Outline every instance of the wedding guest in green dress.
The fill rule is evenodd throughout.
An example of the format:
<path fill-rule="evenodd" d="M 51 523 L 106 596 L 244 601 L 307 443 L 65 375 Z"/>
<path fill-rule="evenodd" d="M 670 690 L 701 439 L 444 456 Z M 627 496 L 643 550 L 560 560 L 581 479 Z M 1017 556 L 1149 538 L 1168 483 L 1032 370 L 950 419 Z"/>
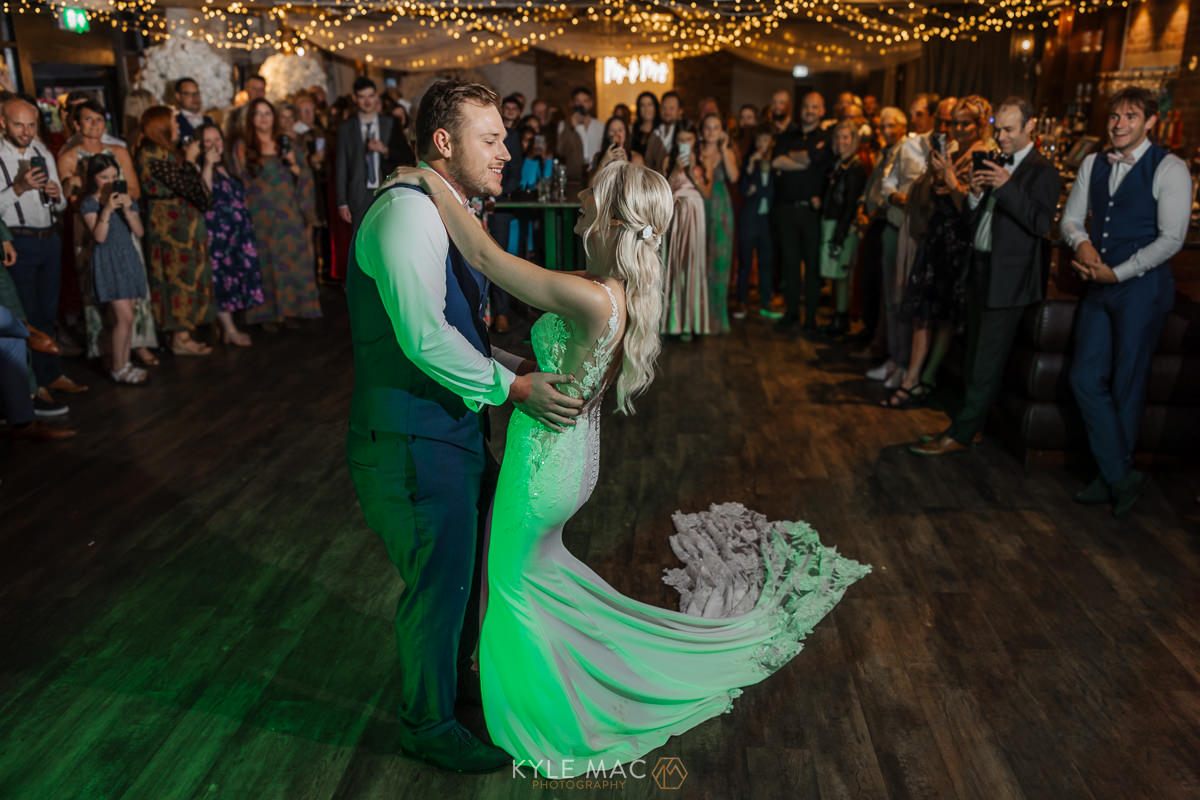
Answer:
<path fill-rule="evenodd" d="M 728 298 L 733 256 L 734 236 L 734 221 L 732 201 L 729 185 L 739 180 L 739 161 L 736 149 L 729 141 L 718 114 L 710 113 L 702 119 L 700 131 L 699 164 L 704 170 L 696 185 L 704 199 L 706 226 L 706 256 L 708 283 L 709 314 L 711 333 L 725 333 L 729 331 Z"/>
<path fill-rule="evenodd" d="M 297 318 L 317 318 L 321 316 L 310 227 L 315 223 L 315 195 L 312 174 L 304 159 L 297 157 L 292 136 L 280 131 L 275 109 L 270 102 L 260 98 L 249 103 L 245 116 L 247 123 L 243 137 L 234 144 L 235 167 L 246 189 L 246 204 L 251 214 L 262 277 L 263 304 L 246 311 L 247 323 L 261 323 L 269 330 L 277 324 Z"/>

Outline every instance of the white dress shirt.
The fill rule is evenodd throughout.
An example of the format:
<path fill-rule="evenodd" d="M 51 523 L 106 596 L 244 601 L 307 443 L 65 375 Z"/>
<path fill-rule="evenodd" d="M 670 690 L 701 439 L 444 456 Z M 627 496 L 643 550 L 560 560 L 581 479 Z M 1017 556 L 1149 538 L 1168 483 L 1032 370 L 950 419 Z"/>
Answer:
<path fill-rule="evenodd" d="M 604 126 L 599 120 L 593 117 L 588 117 L 587 125 L 573 125 L 574 129 L 579 135 L 583 144 L 583 153 L 585 164 L 590 164 L 594 157 L 600 150 L 603 144 Z"/>
<path fill-rule="evenodd" d="M 899 151 L 891 168 L 882 183 L 882 196 L 885 202 L 895 193 L 907 194 L 914 182 L 925 170 L 931 149 L 930 134 L 913 134 L 908 135 L 898 146 Z M 888 204 L 886 213 L 889 223 L 899 228 L 904 216 L 904 208 Z"/>
<path fill-rule="evenodd" d="M 1140 276 L 1149 270 L 1163 264 L 1181 250 L 1186 237 L 1190 214 L 1191 178 L 1185 161 L 1169 153 L 1158 165 L 1152 180 L 1152 195 L 1157 204 L 1158 237 L 1120 264 L 1111 267 L 1119 282 Z M 1089 202 L 1089 190 L 1092 167 L 1097 157 L 1107 157 L 1104 153 L 1094 153 L 1087 156 L 1079 169 L 1060 222 L 1060 232 L 1065 242 L 1073 249 L 1090 238 L 1085 226 Z M 1109 194 L 1114 195 L 1133 165 L 1119 162 L 1111 165 L 1109 180 Z M 1152 145 L 1147 138 L 1132 153 L 1136 161 L 1141 159 Z"/>
<path fill-rule="evenodd" d="M 61 186 L 54 157 L 46 146 L 36 139 L 22 153 L 6 136 L 0 139 L 0 158 L 3 162 L 4 170 L 0 170 L 0 217 L 7 227 L 48 228 L 55 224 L 51 208 L 58 212 L 64 210 L 67 204 L 65 193 L 60 193 L 58 200 L 53 202 L 51 207 L 43 206 L 38 190 L 30 190 L 18 196 L 10 181 L 5 179 L 5 170 L 10 180 L 14 181 L 30 168 L 30 159 L 37 154 L 46 159 L 46 172 L 49 180 Z"/>
<path fill-rule="evenodd" d="M 982 213 L 975 232 L 973 248 L 978 252 L 990 254 L 992 247 L 992 222 L 995 204 L 995 196 L 989 192 L 984 210 Z M 1033 149 L 1032 142 L 1013 155 L 1013 164 L 1004 166 L 1005 171 L 1012 175 L 1023 161 Z M 976 209 L 982 200 L 982 195 L 968 194 L 968 204 L 971 210 Z"/>
<path fill-rule="evenodd" d="M 673 145 L 676 123 L 660 123 L 653 131 L 654 135 L 658 137 L 662 142 L 667 152 L 669 153 Z"/>
<path fill-rule="evenodd" d="M 192 112 L 182 108 L 179 112 L 194 129 L 198 129 L 205 123 L 205 115 L 202 113 Z"/>
<path fill-rule="evenodd" d="M 450 244 L 448 234 L 432 200 L 419 191 L 392 190 L 370 207 L 360 227 L 354 248 L 360 269 L 375 281 L 402 351 L 421 371 L 462 398 L 471 411 L 479 411 L 483 405 L 502 405 L 507 399 L 515 374 L 498 360 L 486 358 L 445 318 L 446 294 L 446 262 Z M 466 205 L 462 197 L 446 182 L 457 200 Z M 502 360 L 520 364 L 511 357 Z"/>
<path fill-rule="evenodd" d="M 370 118 L 359 117 L 362 139 L 367 160 L 373 163 L 375 180 L 371 183 L 369 172 L 367 179 L 367 189 L 377 189 L 382 181 L 381 170 L 381 153 L 365 149 L 368 139 L 382 140 L 378 113 Z"/>

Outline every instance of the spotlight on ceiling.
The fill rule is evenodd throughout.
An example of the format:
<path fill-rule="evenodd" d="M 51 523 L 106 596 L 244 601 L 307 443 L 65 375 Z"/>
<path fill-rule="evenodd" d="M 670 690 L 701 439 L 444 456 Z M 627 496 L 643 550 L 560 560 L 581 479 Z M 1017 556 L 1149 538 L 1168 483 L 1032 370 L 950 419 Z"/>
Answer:
<path fill-rule="evenodd" d="M 809 68 L 804 65 L 797 65 L 793 67 L 792 74 L 794 79 L 801 79 L 807 77 L 809 74 Z"/>

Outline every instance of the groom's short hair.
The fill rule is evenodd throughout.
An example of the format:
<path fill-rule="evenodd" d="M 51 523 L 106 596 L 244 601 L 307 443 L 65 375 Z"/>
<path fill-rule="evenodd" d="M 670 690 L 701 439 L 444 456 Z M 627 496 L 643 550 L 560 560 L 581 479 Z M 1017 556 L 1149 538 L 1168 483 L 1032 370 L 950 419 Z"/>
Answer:
<path fill-rule="evenodd" d="M 435 131 L 442 127 L 449 132 L 453 140 L 458 140 L 462 118 L 460 107 L 463 103 L 471 103 L 482 106 L 491 105 L 499 109 L 500 97 L 494 90 L 482 84 L 450 79 L 436 82 L 424 93 L 419 105 L 416 121 L 416 140 L 418 155 L 424 159 L 433 147 L 432 139 Z"/>

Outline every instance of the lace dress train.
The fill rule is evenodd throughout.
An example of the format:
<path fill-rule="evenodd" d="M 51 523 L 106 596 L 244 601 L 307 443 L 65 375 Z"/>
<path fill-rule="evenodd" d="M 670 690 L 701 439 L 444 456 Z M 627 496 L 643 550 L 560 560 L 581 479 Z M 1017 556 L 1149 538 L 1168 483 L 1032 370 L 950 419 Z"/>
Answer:
<path fill-rule="evenodd" d="M 804 638 L 841 598 L 847 588 L 870 570 L 821 544 L 812 528 L 803 523 L 772 522 L 736 503 L 722 504 L 694 514 L 675 514 L 676 534 L 670 542 L 685 566 L 667 571 L 665 580 L 680 591 L 682 612 L 661 608 L 624 596 L 564 548 L 562 527 L 591 496 L 599 470 L 599 397 L 606 388 L 604 377 L 615 351 L 619 317 L 613 292 L 606 286 L 614 308 L 607 333 L 596 344 L 583 370 L 581 396 L 593 400 L 574 428 L 555 434 L 517 411 L 512 418 L 492 516 L 486 574 L 488 596 L 480 643 L 480 669 L 484 709 L 490 737 L 520 764 L 559 777 L 564 760 L 573 759 L 578 769 L 603 763 L 605 769 L 639 758 L 674 736 L 728 710 L 744 686 L 754 684 L 781 667 L 800 650 Z M 562 319 L 547 313 L 533 326 L 532 338 L 540 369 L 561 369 L 570 332 Z"/>

